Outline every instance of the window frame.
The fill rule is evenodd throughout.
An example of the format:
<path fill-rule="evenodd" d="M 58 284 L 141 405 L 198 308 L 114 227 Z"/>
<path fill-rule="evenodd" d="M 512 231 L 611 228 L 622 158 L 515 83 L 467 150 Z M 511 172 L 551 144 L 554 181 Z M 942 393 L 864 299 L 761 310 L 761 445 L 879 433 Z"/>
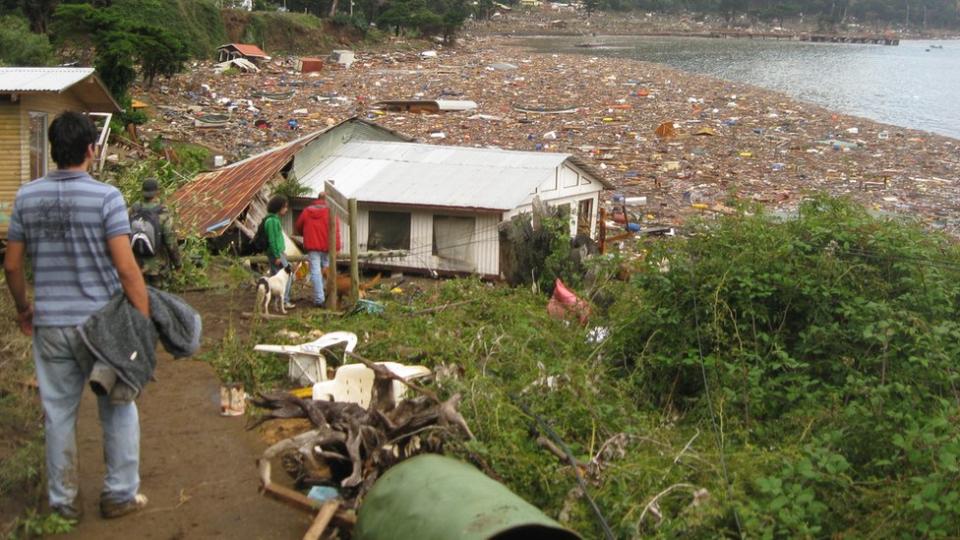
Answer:
<path fill-rule="evenodd" d="M 28 111 L 29 161 L 29 175 L 28 182 L 45 176 L 49 170 L 49 163 L 50 155 L 49 143 L 47 139 L 47 132 L 49 128 L 49 113 L 38 111 Z M 34 130 L 35 120 L 42 120 L 42 126 L 38 133 Z M 40 147 L 39 150 L 35 145 L 38 136 Z M 39 176 L 34 174 L 39 166 Z M 40 154 L 38 158 L 34 158 L 36 154 Z"/>
<path fill-rule="evenodd" d="M 412 239 L 412 213 L 408 212 L 389 210 L 369 210 L 367 221 L 367 250 L 374 251 L 387 251 L 398 250 L 409 251 Z M 380 231 L 375 231 L 375 219 L 380 215 L 382 220 L 384 214 L 390 214 L 396 216 L 406 216 L 405 246 L 398 244 L 395 246 L 385 244 L 387 242 L 373 243 L 372 238 L 375 233 Z M 390 224 L 380 223 L 378 227 L 390 227 Z"/>

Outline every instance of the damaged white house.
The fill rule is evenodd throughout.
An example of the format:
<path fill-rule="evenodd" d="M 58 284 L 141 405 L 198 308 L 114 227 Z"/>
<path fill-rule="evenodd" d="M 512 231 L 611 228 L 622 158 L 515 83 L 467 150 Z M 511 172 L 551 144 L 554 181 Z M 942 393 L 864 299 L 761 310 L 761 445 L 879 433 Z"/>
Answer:
<path fill-rule="evenodd" d="M 522 213 L 531 211 L 534 196 L 548 204 L 565 208 L 570 218 L 570 232 L 595 236 L 600 191 L 611 186 L 579 159 L 569 154 L 515 151 L 420 144 L 407 142 L 352 141 L 341 146 L 322 162 L 299 178 L 313 193 L 320 193 L 328 180 L 345 197 L 357 199 L 358 208 L 357 233 L 360 252 L 400 251 L 402 256 L 377 260 L 367 265 L 396 269 L 448 273 L 470 273 L 492 278 L 501 276 L 501 224 Z M 340 230 L 346 246 L 348 230 Z"/>
<path fill-rule="evenodd" d="M 366 121 L 352 118 L 321 132 L 317 132 L 223 168 L 200 174 L 171 197 L 184 231 L 228 242 L 241 236 L 251 237 L 263 215 L 273 185 L 292 176 L 311 191 L 309 196 L 291 202 L 292 213 L 287 215 L 283 225 L 290 236 L 297 211 L 305 207 L 330 181 L 341 195 L 358 200 L 357 234 L 360 252 L 377 258 L 364 257 L 364 266 L 419 272 L 473 274 L 495 279 L 503 274 L 502 254 L 509 248 L 501 234 L 501 225 L 515 216 L 532 210 L 533 197 L 568 211 L 571 235 L 584 234 L 595 237 L 600 192 L 612 186 L 575 155 L 419 144 L 402 135 Z M 345 219 L 340 227 L 344 247 L 349 245 L 349 231 Z"/>

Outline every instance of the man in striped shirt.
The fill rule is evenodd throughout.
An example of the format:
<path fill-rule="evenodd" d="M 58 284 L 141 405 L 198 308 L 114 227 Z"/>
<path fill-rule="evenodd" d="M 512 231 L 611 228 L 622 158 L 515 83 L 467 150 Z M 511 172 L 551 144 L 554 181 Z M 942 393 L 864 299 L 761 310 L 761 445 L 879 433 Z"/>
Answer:
<path fill-rule="evenodd" d="M 130 228 L 124 199 L 116 188 L 95 180 L 86 172 L 94 158 L 97 131 L 90 119 L 81 113 L 65 112 L 52 121 L 48 131 L 51 153 L 58 169 L 18 189 L 10 222 L 4 268 L 8 287 L 16 305 L 18 322 L 22 333 L 33 336 L 33 354 L 45 417 L 45 437 L 49 503 L 52 509 L 66 518 L 77 519 L 81 516 L 76 436 L 76 421 L 81 395 L 93 363 L 76 328 L 122 290 L 136 309 L 149 318 L 149 303 L 146 288 L 130 246 Z M 109 396 L 98 396 L 98 409 L 104 436 L 104 452 L 107 470 L 99 505 L 103 517 L 117 517 L 145 507 L 146 498 L 139 493 L 139 419 L 135 403 L 111 404 Z M 34 277 L 34 305 L 28 301 L 24 257 L 28 254 Z"/>

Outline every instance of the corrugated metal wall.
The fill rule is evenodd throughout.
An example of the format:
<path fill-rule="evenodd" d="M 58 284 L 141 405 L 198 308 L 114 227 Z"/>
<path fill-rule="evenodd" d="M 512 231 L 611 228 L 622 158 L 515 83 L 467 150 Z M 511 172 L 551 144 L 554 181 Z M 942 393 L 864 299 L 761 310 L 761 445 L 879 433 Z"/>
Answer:
<path fill-rule="evenodd" d="M 66 110 L 72 110 L 85 112 L 89 109 L 70 92 L 64 93 L 50 93 L 20 94 L 20 102 L 12 103 L 8 101 L 0 102 L 0 238 L 6 238 L 9 214 L 16 192 L 21 184 L 30 180 L 30 143 L 29 138 L 30 112 L 43 112 L 48 114 L 48 126 L 57 115 Z M 52 162 L 48 148 L 48 170 L 53 170 L 57 166 Z"/>
<path fill-rule="evenodd" d="M 498 226 L 501 218 L 497 215 L 483 214 L 479 215 L 455 212 L 436 212 L 441 215 L 475 216 L 476 220 L 473 236 L 463 241 L 470 244 L 472 251 L 472 258 L 475 263 L 473 268 L 452 264 L 433 255 L 433 211 L 412 211 L 411 215 L 410 248 L 406 257 L 385 259 L 370 261 L 385 265 L 422 270 L 438 270 L 468 272 L 485 275 L 499 275 L 499 239 Z M 370 207 L 362 206 L 358 210 L 358 241 L 360 253 L 368 250 L 367 241 L 369 234 L 369 210 L 399 211 L 395 208 Z M 342 223 L 341 232 L 341 241 L 345 253 L 349 248 L 349 227 Z"/>
<path fill-rule="evenodd" d="M 13 202 L 15 194 L 21 183 L 21 149 L 19 104 L 6 101 L 0 101 L 0 237 L 5 238 Z"/>
<path fill-rule="evenodd" d="M 568 162 L 558 168 L 556 178 L 544 183 L 538 189 L 536 194 L 540 196 L 541 200 L 553 206 L 563 205 L 569 203 L 571 208 L 570 218 L 571 236 L 576 234 L 578 202 L 587 199 L 592 199 L 590 222 L 591 226 L 591 237 L 595 237 L 596 233 L 597 210 L 599 206 L 599 195 L 603 188 L 602 184 L 591 181 L 583 171 Z M 528 213 L 532 211 L 532 202 L 533 194 L 530 199 L 516 209 L 508 213 L 506 217 L 508 219 L 524 212 Z"/>
<path fill-rule="evenodd" d="M 351 140 L 402 141 L 401 137 L 361 122 L 347 122 L 335 128 L 308 144 L 295 156 L 294 161 L 293 171 L 297 178 L 303 178 L 315 167 L 332 154 L 341 146 Z M 316 192 L 309 195 L 316 196 Z"/>

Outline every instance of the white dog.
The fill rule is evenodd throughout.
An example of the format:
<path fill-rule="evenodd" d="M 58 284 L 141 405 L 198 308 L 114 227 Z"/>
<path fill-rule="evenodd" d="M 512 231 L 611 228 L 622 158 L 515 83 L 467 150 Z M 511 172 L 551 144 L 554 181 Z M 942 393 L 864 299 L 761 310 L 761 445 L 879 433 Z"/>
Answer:
<path fill-rule="evenodd" d="M 288 281 L 294 279 L 296 270 L 289 263 L 273 275 L 268 277 L 260 277 L 257 282 L 257 307 L 262 307 L 263 313 L 269 315 L 268 305 L 271 299 L 275 297 L 277 305 L 281 313 L 286 314 L 284 296 Z"/>

